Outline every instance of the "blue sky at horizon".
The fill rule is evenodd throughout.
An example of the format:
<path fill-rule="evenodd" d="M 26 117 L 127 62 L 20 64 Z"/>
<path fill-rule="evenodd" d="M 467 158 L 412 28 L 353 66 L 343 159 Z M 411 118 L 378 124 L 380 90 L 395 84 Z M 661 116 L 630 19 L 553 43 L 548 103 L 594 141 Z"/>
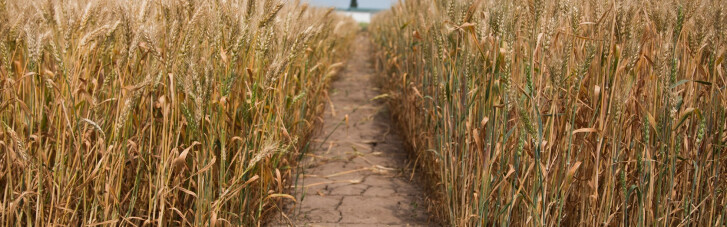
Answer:
<path fill-rule="evenodd" d="M 358 0 L 359 8 L 385 9 L 390 8 L 393 4 L 397 2 L 397 0 Z M 329 7 L 344 8 L 348 8 L 350 4 L 350 0 L 303 0 L 303 2 L 308 2 L 312 5 L 316 6 Z"/>

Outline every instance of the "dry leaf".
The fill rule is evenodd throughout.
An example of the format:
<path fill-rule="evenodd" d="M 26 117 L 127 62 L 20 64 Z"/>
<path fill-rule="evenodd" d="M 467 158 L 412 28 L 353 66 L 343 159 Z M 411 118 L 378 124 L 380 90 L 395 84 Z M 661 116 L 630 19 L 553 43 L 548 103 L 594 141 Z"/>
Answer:
<path fill-rule="evenodd" d="M 580 129 L 574 130 L 572 133 L 573 135 L 577 133 L 585 133 L 598 132 L 598 129 L 594 128 L 582 128 Z"/>

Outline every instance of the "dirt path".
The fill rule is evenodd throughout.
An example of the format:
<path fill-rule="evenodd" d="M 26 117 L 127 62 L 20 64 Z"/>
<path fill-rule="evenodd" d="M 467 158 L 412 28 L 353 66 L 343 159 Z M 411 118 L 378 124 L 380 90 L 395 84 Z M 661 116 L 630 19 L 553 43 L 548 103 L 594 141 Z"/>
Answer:
<path fill-rule="evenodd" d="M 330 96 L 331 100 L 323 117 L 324 123 L 322 131 L 313 141 L 310 154 L 300 163 L 306 169 L 298 185 L 304 187 L 302 193 L 299 188 L 297 198 L 302 198 L 301 202 L 287 212 L 288 218 L 298 226 L 428 226 L 422 190 L 409 179 L 410 172 L 404 170 L 407 156 L 400 138 L 391 124 L 389 114 L 384 105 L 373 99 L 380 94 L 373 80 L 375 71 L 370 61 L 371 45 L 368 36 L 364 34 L 358 37 L 354 45 L 355 49 L 343 72 L 339 75 L 339 79 L 333 82 Z"/>

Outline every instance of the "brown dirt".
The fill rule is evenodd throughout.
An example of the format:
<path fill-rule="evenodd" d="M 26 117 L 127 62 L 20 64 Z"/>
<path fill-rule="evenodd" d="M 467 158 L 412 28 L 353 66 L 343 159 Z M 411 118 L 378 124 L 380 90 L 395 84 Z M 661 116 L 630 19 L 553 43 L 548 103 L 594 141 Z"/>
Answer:
<path fill-rule="evenodd" d="M 375 85 L 375 70 L 371 63 L 371 42 L 366 34 L 358 36 L 351 58 L 337 80 L 333 82 L 329 103 L 324 114 L 322 131 L 313 140 L 311 150 L 301 162 L 304 172 L 298 183 L 297 198 L 300 202 L 289 207 L 286 215 L 277 218 L 275 226 L 297 225 L 301 226 L 428 226 L 423 190 L 410 180 L 411 171 L 406 170 L 407 153 L 400 138 L 391 122 L 389 112 L 383 103 L 374 99 L 380 94 Z"/>

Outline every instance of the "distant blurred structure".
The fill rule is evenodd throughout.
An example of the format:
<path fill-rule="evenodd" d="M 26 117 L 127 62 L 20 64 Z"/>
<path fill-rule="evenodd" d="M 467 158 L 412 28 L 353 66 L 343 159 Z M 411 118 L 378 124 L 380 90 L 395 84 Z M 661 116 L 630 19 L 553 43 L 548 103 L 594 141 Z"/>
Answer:
<path fill-rule="evenodd" d="M 363 8 L 370 9 L 376 9 L 385 10 L 390 8 L 394 4 L 400 0 L 299 0 L 302 2 L 307 2 L 311 4 L 309 5 L 320 7 L 334 7 L 338 9 Z"/>
<path fill-rule="evenodd" d="M 352 8 L 344 9 L 339 8 L 335 10 L 340 14 L 352 17 L 354 20 L 360 23 L 370 23 L 372 15 L 382 10 L 378 9 L 373 9 L 361 8 L 353 7 L 356 2 L 357 1 L 353 0 L 351 4 Z"/>

